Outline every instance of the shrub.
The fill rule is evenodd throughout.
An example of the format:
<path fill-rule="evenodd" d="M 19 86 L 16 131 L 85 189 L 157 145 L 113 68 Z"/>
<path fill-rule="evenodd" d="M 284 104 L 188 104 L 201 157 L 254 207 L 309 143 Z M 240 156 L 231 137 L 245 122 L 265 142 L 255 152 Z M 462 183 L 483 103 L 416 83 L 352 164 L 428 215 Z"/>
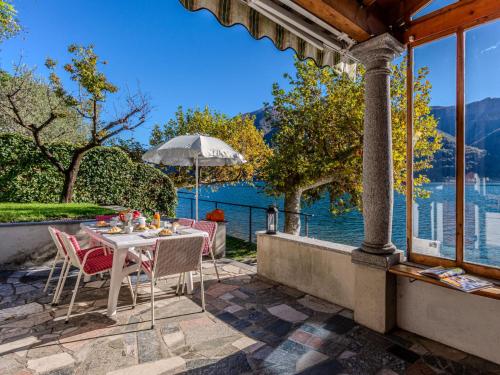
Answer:
<path fill-rule="evenodd" d="M 85 154 L 75 186 L 74 202 L 94 203 L 104 205 L 119 205 L 138 209 L 148 212 L 159 211 L 170 216 L 174 215 L 177 202 L 175 189 L 169 177 L 153 167 L 140 163 L 133 162 L 125 152 L 115 147 L 98 147 Z M 36 149 L 31 140 L 18 134 L 5 133 L 0 135 L 0 202 L 38 202 L 47 203 L 58 202 L 63 185 L 63 177 Z M 73 146 L 69 144 L 53 144 L 49 146 L 61 161 L 67 163 Z"/>

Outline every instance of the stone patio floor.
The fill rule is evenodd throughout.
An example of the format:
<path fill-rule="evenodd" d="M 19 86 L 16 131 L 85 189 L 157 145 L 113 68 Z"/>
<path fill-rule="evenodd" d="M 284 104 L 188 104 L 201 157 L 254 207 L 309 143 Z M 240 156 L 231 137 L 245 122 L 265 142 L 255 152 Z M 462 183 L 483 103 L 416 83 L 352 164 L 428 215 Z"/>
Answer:
<path fill-rule="evenodd" d="M 109 281 L 96 278 L 82 285 L 78 295 L 73 316 L 67 325 L 64 320 L 76 275 L 73 271 L 66 286 L 61 303 L 56 307 L 50 306 L 51 295 L 42 291 L 49 270 L 43 267 L 0 272 L 0 374 L 135 374 L 146 375 L 184 373 L 189 374 L 349 374 L 500 374 L 500 366 L 398 329 L 387 335 L 381 335 L 355 323 L 352 318 L 352 311 L 323 301 L 287 287 L 258 279 L 254 267 L 222 259 L 219 266 L 223 281 L 217 284 L 212 266 L 207 263 L 205 268 L 207 312 L 201 313 L 198 285 L 196 275 L 194 296 L 175 296 L 175 277 L 162 280 L 157 284 L 156 326 L 150 330 L 150 308 L 148 283 L 141 287 L 137 307 L 132 310 L 129 290 L 124 284 L 120 293 L 119 308 L 116 321 L 105 317 Z"/>

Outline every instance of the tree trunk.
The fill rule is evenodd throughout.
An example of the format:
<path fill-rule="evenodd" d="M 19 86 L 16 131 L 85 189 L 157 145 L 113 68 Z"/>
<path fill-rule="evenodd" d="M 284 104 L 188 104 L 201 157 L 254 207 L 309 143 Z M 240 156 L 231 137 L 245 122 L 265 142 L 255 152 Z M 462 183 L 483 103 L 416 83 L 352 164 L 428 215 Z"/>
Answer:
<path fill-rule="evenodd" d="M 291 191 L 285 194 L 285 198 L 284 205 L 285 211 L 285 225 L 284 229 L 285 233 L 296 235 L 300 235 L 301 220 L 299 215 L 301 208 L 301 192 L 297 190 Z M 296 213 L 289 213 L 294 212 Z"/>
<path fill-rule="evenodd" d="M 73 190 L 79 170 L 84 153 L 78 153 L 73 156 L 71 162 L 68 168 L 64 174 L 64 183 L 63 190 L 61 196 L 61 203 L 71 203 L 73 198 Z"/>

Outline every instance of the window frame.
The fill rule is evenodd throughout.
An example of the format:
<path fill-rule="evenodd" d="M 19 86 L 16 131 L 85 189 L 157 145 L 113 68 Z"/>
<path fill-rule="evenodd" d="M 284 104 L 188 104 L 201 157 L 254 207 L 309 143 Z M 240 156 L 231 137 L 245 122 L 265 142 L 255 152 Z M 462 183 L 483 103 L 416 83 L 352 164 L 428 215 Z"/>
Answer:
<path fill-rule="evenodd" d="M 465 261 L 464 254 L 465 185 L 465 72 L 465 32 L 480 25 L 494 21 L 500 17 L 471 25 L 461 26 L 452 32 L 436 35 L 431 38 L 422 39 L 417 42 L 407 42 L 407 80 L 406 84 L 407 94 L 407 156 L 406 203 L 406 220 L 407 256 L 409 261 L 428 266 L 461 267 L 467 272 L 494 279 L 500 280 L 500 267 L 491 266 Z M 456 123 L 456 208 L 455 260 L 416 253 L 412 251 L 413 225 L 413 143 L 413 91 L 414 47 L 429 43 L 454 34 L 456 38 Z"/>

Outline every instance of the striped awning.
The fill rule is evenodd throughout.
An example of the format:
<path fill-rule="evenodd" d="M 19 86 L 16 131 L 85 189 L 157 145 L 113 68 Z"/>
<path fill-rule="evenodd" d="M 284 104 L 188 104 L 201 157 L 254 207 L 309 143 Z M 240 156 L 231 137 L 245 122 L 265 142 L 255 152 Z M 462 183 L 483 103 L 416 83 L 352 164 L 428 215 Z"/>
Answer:
<path fill-rule="evenodd" d="M 238 24 L 244 26 L 255 39 L 269 38 L 279 50 L 293 49 L 300 60 L 311 59 L 320 67 L 330 66 L 337 71 L 346 73 L 352 78 L 356 73 L 356 60 L 349 54 L 349 50 L 353 43 L 346 35 L 335 30 L 330 26 L 301 9 L 297 9 L 296 5 L 291 0 L 180 0 L 183 6 L 190 11 L 205 9 L 211 12 L 223 26 L 230 27 Z"/>

